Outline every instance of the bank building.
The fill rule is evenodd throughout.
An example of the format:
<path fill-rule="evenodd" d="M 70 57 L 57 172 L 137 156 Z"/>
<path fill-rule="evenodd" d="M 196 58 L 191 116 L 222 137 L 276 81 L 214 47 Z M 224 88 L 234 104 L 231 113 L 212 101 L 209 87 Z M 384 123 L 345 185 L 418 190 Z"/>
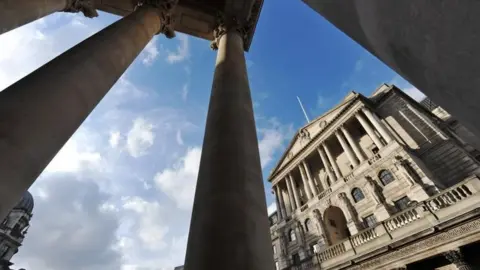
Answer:
<path fill-rule="evenodd" d="M 276 269 L 442 269 L 480 269 L 480 220 L 479 216 L 480 196 L 480 140 L 447 112 L 427 98 L 419 103 L 411 98 L 394 85 L 383 84 L 369 97 L 352 91 L 336 106 L 298 130 L 268 178 L 276 198 L 277 212 L 270 216 L 270 231 Z"/>

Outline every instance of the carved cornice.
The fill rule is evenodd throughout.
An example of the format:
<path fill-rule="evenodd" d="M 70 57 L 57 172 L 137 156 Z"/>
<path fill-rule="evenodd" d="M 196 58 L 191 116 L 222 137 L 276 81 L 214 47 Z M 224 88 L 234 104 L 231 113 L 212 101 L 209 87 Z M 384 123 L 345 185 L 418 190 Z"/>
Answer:
<path fill-rule="evenodd" d="M 94 6 L 94 1 L 92 0 L 69 0 L 64 10 L 62 11 L 67 12 L 74 13 L 81 12 L 83 13 L 85 17 L 92 18 L 93 18 L 98 16 L 98 12 L 96 10 Z"/>
<path fill-rule="evenodd" d="M 174 25 L 175 21 L 173 15 L 173 11 L 178 4 L 178 0 L 142 0 L 138 3 L 137 7 L 146 6 L 151 6 L 157 9 L 161 22 L 161 27 L 158 34 L 163 33 L 166 37 L 170 39 L 175 37 Z"/>

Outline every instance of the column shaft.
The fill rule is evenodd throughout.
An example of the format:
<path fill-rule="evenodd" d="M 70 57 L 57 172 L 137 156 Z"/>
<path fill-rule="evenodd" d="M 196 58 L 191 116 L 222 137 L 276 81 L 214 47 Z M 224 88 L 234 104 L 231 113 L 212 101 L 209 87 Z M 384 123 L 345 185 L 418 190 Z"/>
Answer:
<path fill-rule="evenodd" d="M 300 208 L 301 206 L 300 200 L 299 197 L 298 190 L 296 184 L 296 183 L 291 174 L 289 174 L 290 185 L 291 185 L 294 196 L 296 207 L 294 208 Z"/>
<path fill-rule="evenodd" d="M 283 192 L 278 184 L 277 183 L 276 189 L 277 187 L 277 197 L 278 195 L 280 206 L 279 204 L 279 209 L 283 218 L 286 218 L 287 214 L 286 211 L 285 202 L 283 194 Z"/>
<path fill-rule="evenodd" d="M 352 151 L 352 150 L 340 133 L 339 131 L 336 131 L 335 134 L 343 149 L 347 155 L 348 158 L 350 162 L 353 166 L 354 167 L 358 166 L 358 162 Z"/>
<path fill-rule="evenodd" d="M 309 186 L 311 190 L 313 196 L 319 195 L 318 194 L 316 187 L 314 183 L 314 180 L 312 176 L 309 168 L 306 162 L 302 162 L 303 168 L 304 166 L 305 173 L 307 177 Z"/>
<path fill-rule="evenodd" d="M 346 128 L 342 126 L 341 129 L 342 132 L 346 138 L 348 142 L 352 148 L 356 156 L 360 162 L 360 163 L 364 161 L 366 159 L 363 153 L 358 144 L 353 138 Z"/>
<path fill-rule="evenodd" d="M 332 183 L 336 181 L 336 178 L 331 169 L 331 166 L 328 161 L 323 149 L 320 147 L 321 148 L 317 148 L 317 150 L 320 156 L 324 167 L 329 178 Z M 326 183 L 321 182 L 324 184 L 324 189 L 326 189 L 330 186 Z"/>
<path fill-rule="evenodd" d="M 279 220 L 283 220 L 283 212 L 282 214 L 280 203 L 278 190 L 276 185 L 273 189 L 273 195 L 274 193 L 277 209 L 277 215 Z"/>
<path fill-rule="evenodd" d="M 299 164 L 299 168 L 301 175 L 303 185 L 304 189 L 304 191 L 308 200 L 309 200 L 313 197 L 312 196 L 308 182 L 303 165 L 301 164 Z"/>
<path fill-rule="evenodd" d="M 0 219 L 3 219 L 30 186 L 90 113 L 152 38 L 161 29 L 161 21 L 158 10 L 145 6 L 116 22 L 62 54 L 9 87 L 0 93 L 0 152 L 3 157 L 0 166 Z"/>
<path fill-rule="evenodd" d="M 423 116 L 420 112 L 412 106 L 408 104 L 407 103 L 407 108 L 411 111 L 418 117 L 428 126 L 439 135 L 442 139 L 446 140 L 447 138 L 444 133 L 427 118 Z"/>
<path fill-rule="evenodd" d="M 251 97 L 245 61 L 243 39 L 240 33 L 233 29 L 216 32 L 224 34 L 218 37 L 218 51 L 201 158 L 186 254 L 185 270 L 208 270 L 220 268 L 235 270 L 249 269 L 254 270 L 274 269 L 273 257 L 260 159 Z M 208 248 L 204 247 L 208 242 Z"/>
<path fill-rule="evenodd" d="M 378 118 L 368 109 L 368 108 L 364 107 L 362 109 L 363 112 L 367 117 L 371 123 L 372 123 L 376 130 L 378 130 L 378 131 L 388 144 L 388 142 L 392 141 L 392 138 L 389 133 Z"/>
<path fill-rule="evenodd" d="M 343 177 L 342 176 L 339 169 L 337 164 L 332 155 L 327 145 L 324 142 L 323 146 L 325 153 L 326 153 L 330 163 L 334 171 L 336 177 L 336 181 L 337 180 Z"/>
<path fill-rule="evenodd" d="M 383 144 L 380 140 L 377 135 L 372 128 L 366 121 L 364 117 L 360 113 L 355 114 L 355 116 L 367 133 L 372 140 L 379 149 L 383 147 Z"/>
<path fill-rule="evenodd" d="M 289 204 L 291 213 L 293 213 L 295 211 L 296 207 L 294 200 L 292 188 L 290 184 L 289 177 L 287 176 L 284 180 L 287 187 L 287 190 L 289 198 Z"/>

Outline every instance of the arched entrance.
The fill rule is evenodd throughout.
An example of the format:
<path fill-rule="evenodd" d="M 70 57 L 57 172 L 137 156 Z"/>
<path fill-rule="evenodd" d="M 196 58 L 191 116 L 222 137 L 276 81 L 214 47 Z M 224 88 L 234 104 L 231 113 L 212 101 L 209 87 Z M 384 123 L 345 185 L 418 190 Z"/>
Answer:
<path fill-rule="evenodd" d="M 346 219 L 344 214 L 342 210 L 338 207 L 334 206 L 330 206 L 325 210 L 324 215 L 324 220 L 326 232 L 329 241 L 332 245 L 337 243 L 351 235 L 348 229 Z"/>

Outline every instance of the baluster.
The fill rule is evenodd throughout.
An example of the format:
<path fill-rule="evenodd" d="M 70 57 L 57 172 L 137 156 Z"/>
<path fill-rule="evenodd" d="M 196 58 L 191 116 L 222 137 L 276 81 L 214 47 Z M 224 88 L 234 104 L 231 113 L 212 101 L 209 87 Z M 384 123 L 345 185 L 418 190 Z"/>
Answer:
<path fill-rule="evenodd" d="M 460 195 L 462 198 L 463 199 L 468 197 L 468 196 L 460 186 L 459 188 L 458 186 L 457 191 Z"/>
<path fill-rule="evenodd" d="M 468 195 L 469 196 L 473 194 L 467 186 L 463 185 L 461 185 L 461 187 Z"/>

